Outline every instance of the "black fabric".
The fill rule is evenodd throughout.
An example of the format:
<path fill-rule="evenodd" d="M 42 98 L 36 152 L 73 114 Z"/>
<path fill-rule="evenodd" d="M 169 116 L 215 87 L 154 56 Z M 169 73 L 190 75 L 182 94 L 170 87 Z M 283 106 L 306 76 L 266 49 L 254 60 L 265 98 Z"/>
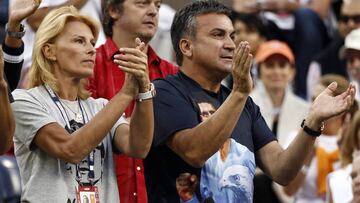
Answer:
<path fill-rule="evenodd" d="M 314 59 L 314 61 L 318 62 L 321 68 L 321 75 L 330 74 L 330 73 L 334 74 L 338 74 L 343 76 L 347 79 L 349 77 L 346 70 L 346 62 L 344 58 L 339 56 L 341 55 L 340 51 L 344 45 L 344 40 L 338 36 L 337 37 L 337 38 L 333 40 L 331 44 L 324 50 L 317 55 Z"/>
<path fill-rule="evenodd" d="M 17 86 L 20 79 L 22 65 L 23 63 L 23 59 L 21 62 L 17 63 L 11 63 L 5 60 L 4 63 L 4 75 L 5 79 L 8 83 L 9 88 L 8 93 L 10 103 L 14 102 L 14 100 L 11 94 L 11 90 L 12 92 Z M 9 55 L 16 56 L 17 56 L 21 55 L 24 51 L 24 47 L 23 43 L 22 46 L 18 48 L 14 48 L 7 46 L 4 42 L 2 45 L 3 52 Z"/>
<path fill-rule="evenodd" d="M 8 81 L 9 86 L 11 91 L 12 91 L 17 88 L 18 83 L 20 79 L 22 65 L 23 63 L 23 59 L 21 62 L 17 63 L 11 63 L 5 60 L 4 67 L 4 72 Z M 2 48 L 4 52 L 5 53 L 9 55 L 16 56 L 20 56 L 24 51 L 24 46 L 22 43 L 22 46 L 18 48 L 13 48 L 5 45 L 7 44 L 3 43 Z"/>
<path fill-rule="evenodd" d="M 280 202 L 272 187 L 273 182 L 269 177 L 264 174 L 259 174 L 261 175 L 256 175 L 254 178 L 254 198 L 253 203 L 280 203 Z"/>
<path fill-rule="evenodd" d="M 156 80 L 154 83 L 157 90 L 157 95 L 154 100 L 155 131 L 153 145 L 147 157 L 144 161 L 145 173 L 149 203 L 179 202 L 179 197 L 176 190 L 175 182 L 180 173 L 191 173 L 197 175 L 199 180 L 203 169 L 193 167 L 183 160 L 166 145 L 166 140 L 176 132 L 185 129 L 193 128 L 201 122 L 201 113 L 198 105 L 202 103 L 212 104 L 216 110 L 226 99 L 230 93 L 230 90 L 223 86 L 218 93 L 210 92 L 202 89 L 200 85 L 180 72 L 174 76 L 169 76 L 165 79 Z M 276 139 L 262 117 L 258 106 L 249 97 L 238 122 L 231 136 L 232 140 L 234 140 L 243 147 L 248 149 L 248 153 L 253 153 L 268 143 Z M 199 186 L 196 193 L 198 198 L 202 200 Z"/>

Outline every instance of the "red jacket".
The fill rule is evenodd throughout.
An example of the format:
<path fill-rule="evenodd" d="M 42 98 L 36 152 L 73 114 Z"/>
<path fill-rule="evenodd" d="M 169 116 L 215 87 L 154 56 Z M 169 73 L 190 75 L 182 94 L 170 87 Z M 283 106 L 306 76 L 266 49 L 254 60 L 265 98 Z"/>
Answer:
<path fill-rule="evenodd" d="M 93 76 L 89 80 L 89 90 L 91 91 L 94 98 L 105 98 L 109 100 L 120 90 L 123 85 L 125 77 L 125 73 L 113 62 L 112 57 L 119 49 L 111 38 L 107 38 L 106 43 L 97 48 L 96 53 L 96 59 Z M 141 159 L 135 159 L 122 155 L 115 155 L 114 158 L 118 185 L 120 197 L 120 201 L 123 203 L 147 203 L 147 198 L 146 188 L 143 170 L 143 164 Z M 151 81 L 158 78 L 163 78 L 170 74 L 174 74 L 178 71 L 177 67 L 159 57 L 149 45 L 147 56 L 148 54 L 148 59 L 149 77 Z M 132 101 L 125 111 L 126 116 L 131 116 L 136 101 Z"/>

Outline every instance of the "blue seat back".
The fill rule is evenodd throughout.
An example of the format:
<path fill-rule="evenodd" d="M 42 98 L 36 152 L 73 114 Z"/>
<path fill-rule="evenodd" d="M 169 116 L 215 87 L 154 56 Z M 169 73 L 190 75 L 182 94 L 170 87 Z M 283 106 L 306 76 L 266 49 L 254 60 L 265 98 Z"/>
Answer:
<path fill-rule="evenodd" d="M 0 156 L 0 203 L 16 203 L 20 202 L 21 192 L 21 182 L 19 169 L 16 160 L 14 156 L 9 156 L 3 155 L 5 156 Z"/>

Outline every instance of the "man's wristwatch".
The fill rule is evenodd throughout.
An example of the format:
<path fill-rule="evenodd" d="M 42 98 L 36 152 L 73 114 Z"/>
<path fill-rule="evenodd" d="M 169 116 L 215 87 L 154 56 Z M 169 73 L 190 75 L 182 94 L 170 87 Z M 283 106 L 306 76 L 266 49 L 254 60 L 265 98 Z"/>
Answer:
<path fill-rule="evenodd" d="M 25 25 L 20 24 L 20 30 L 19 32 L 11 31 L 8 29 L 8 22 L 5 26 L 6 34 L 13 38 L 21 39 L 25 34 L 25 30 L 26 30 L 24 26 Z"/>
<path fill-rule="evenodd" d="M 136 100 L 140 102 L 144 101 L 145 100 L 152 99 L 154 96 L 155 98 L 156 92 L 155 88 L 153 84 L 154 83 L 150 83 L 150 87 L 149 91 L 143 93 L 139 93 Z"/>
<path fill-rule="evenodd" d="M 314 130 L 305 125 L 305 119 L 304 119 L 301 124 L 301 128 L 305 131 L 304 132 L 311 136 L 317 137 L 321 135 L 324 128 L 324 123 L 323 121 L 321 126 L 318 130 Z"/>

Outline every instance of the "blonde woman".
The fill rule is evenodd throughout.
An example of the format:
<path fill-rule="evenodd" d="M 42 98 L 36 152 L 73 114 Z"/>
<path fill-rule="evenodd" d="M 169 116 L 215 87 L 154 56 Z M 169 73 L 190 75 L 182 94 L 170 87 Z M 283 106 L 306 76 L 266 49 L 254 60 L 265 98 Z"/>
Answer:
<path fill-rule="evenodd" d="M 147 75 L 147 57 L 142 51 L 145 44 L 136 39 L 137 48 L 120 48 L 121 54 L 115 55 L 114 60 L 126 74 L 124 87 L 108 102 L 104 99 L 92 99 L 85 87 L 87 78 L 91 76 L 95 60 L 95 50 L 94 46 L 98 35 L 98 25 L 89 17 L 80 15 L 74 6 L 60 8 L 49 13 L 40 25 L 35 38 L 33 54 L 33 61 L 30 74 L 30 90 L 17 90 L 13 93 L 15 101 L 12 105 L 15 114 L 16 126 L 14 142 L 15 146 L 15 154 L 18 161 L 23 185 L 22 202 L 87 202 L 119 202 L 118 191 L 113 167 L 112 152 L 116 151 L 135 157 L 145 158 L 151 145 L 153 133 L 153 116 L 152 99 L 154 91 Z M 122 115 L 129 102 L 136 98 L 138 101 L 129 125 Z"/>
<path fill-rule="evenodd" d="M 342 202 L 350 202 L 353 200 L 353 196 L 351 186 L 351 182 L 352 178 L 351 176 L 352 168 L 352 164 L 354 160 L 354 153 L 360 150 L 360 111 L 357 111 L 351 120 L 347 130 L 343 135 L 340 140 L 339 147 L 340 156 L 341 168 L 333 172 L 328 175 L 328 182 L 327 182 L 329 190 L 327 192 L 327 196 L 328 202 L 335 202 L 333 203 Z"/>

